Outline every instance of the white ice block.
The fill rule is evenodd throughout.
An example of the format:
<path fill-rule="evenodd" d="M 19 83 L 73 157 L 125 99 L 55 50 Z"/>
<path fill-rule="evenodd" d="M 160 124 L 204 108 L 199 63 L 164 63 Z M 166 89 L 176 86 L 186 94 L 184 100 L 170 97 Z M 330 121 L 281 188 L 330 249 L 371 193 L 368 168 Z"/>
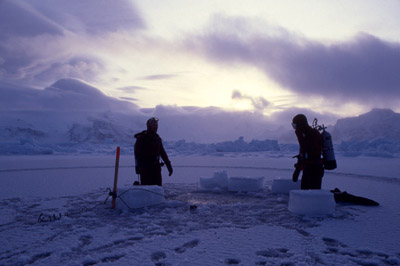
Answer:
<path fill-rule="evenodd" d="M 228 185 L 228 190 L 231 191 L 238 191 L 249 192 L 262 190 L 264 185 L 264 177 L 230 177 Z"/>
<path fill-rule="evenodd" d="M 273 193 L 282 194 L 289 194 L 290 190 L 299 190 L 300 188 L 300 181 L 294 182 L 293 183 L 292 179 L 275 178 L 273 181 L 272 186 L 272 191 Z"/>
<path fill-rule="evenodd" d="M 117 194 L 118 195 L 116 203 L 116 208 L 120 209 L 129 210 L 146 207 L 152 206 L 163 203 L 165 201 L 164 190 L 162 187 L 154 185 L 155 186 L 134 186 L 129 189 L 124 188 L 122 189 L 118 189 Z"/>
<path fill-rule="evenodd" d="M 322 215 L 333 214 L 335 207 L 334 194 L 327 190 L 291 190 L 290 192 L 288 210 L 296 214 L 315 216 Z"/>
<path fill-rule="evenodd" d="M 215 171 L 213 175 L 214 176 L 210 178 L 200 177 L 200 183 L 199 181 L 200 188 L 210 190 L 217 188 L 226 189 L 228 186 L 228 175 L 226 171 L 224 170 L 220 170 L 222 171 Z"/>

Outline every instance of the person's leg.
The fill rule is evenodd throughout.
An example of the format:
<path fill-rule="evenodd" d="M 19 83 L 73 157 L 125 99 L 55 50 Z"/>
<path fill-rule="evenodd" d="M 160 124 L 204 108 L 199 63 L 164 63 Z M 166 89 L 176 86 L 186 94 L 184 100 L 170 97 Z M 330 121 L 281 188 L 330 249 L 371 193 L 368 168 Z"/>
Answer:
<path fill-rule="evenodd" d="M 319 164 L 314 167 L 313 168 L 312 189 L 321 189 L 322 185 L 322 180 L 324 173 L 324 169 L 322 164 Z"/>
<path fill-rule="evenodd" d="M 322 178 L 324 174 L 324 170 L 322 165 L 318 164 L 314 165 L 305 165 L 303 169 L 303 174 L 301 182 L 301 188 L 302 190 L 313 189 L 321 189 L 322 183 Z"/>
<path fill-rule="evenodd" d="M 142 170 L 140 174 L 140 184 L 143 185 L 150 185 L 151 183 L 151 172 L 150 174 L 148 170 Z"/>
<path fill-rule="evenodd" d="M 311 175 L 309 167 L 304 166 L 303 171 L 301 182 L 301 188 L 302 190 L 306 190 L 311 189 Z"/>
<path fill-rule="evenodd" d="M 161 170 L 157 173 L 156 178 L 156 185 L 161 186 L 162 186 L 162 179 Z"/>
<path fill-rule="evenodd" d="M 162 186 L 161 167 L 156 167 L 154 168 L 147 169 L 144 171 L 142 171 L 141 180 L 141 185 L 155 185 Z"/>

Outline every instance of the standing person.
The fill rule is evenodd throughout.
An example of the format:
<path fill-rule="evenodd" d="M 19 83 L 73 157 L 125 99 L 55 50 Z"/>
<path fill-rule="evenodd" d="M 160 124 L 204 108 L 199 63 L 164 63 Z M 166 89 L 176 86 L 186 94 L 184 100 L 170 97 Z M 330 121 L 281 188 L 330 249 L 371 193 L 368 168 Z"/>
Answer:
<path fill-rule="evenodd" d="M 162 139 L 160 137 L 157 133 L 158 127 L 158 118 L 152 117 L 147 122 L 147 129 L 133 136 L 137 139 L 134 147 L 134 151 L 136 166 L 136 173 L 140 175 L 141 185 L 155 185 L 162 186 L 161 166 L 160 157 L 168 168 L 169 176 L 171 176 L 173 172 L 173 167 L 172 169 L 171 163 L 166 153 L 162 143 Z"/>
<path fill-rule="evenodd" d="M 303 173 L 301 183 L 301 189 L 305 190 L 310 189 L 321 189 L 322 179 L 324 172 L 323 161 L 321 156 L 323 147 L 322 138 L 318 130 L 313 128 L 309 126 L 306 116 L 302 114 L 299 114 L 294 117 L 292 121 L 292 125 L 295 130 L 296 135 L 299 143 L 299 149 L 298 162 L 296 166 L 297 170 L 301 170 L 302 168 Z M 293 181 L 297 182 L 297 178 L 293 176 Z"/>

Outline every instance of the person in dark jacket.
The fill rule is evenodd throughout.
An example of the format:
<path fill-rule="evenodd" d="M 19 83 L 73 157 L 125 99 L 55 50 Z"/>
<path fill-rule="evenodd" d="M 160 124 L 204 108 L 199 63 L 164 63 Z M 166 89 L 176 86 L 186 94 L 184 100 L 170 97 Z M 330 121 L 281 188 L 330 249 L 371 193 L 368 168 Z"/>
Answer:
<path fill-rule="evenodd" d="M 147 129 L 135 135 L 136 141 L 134 148 L 134 152 L 136 165 L 136 173 L 140 175 L 141 185 L 155 185 L 162 186 L 162 181 L 160 157 L 167 167 L 170 176 L 172 175 L 173 171 L 171 164 L 163 145 L 162 140 L 157 133 L 158 127 L 158 118 L 152 117 L 147 122 Z"/>
<path fill-rule="evenodd" d="M 322 137 L 318 130 L 313 128 L 309 126 L 306 116 L 302 114 L 299 114 L 294 117 L 292 121 L 292 125 L 295 130 L 296 135 L 299 143 L 299 149 L 298 164 L 296 165 L 299 169 L 303 171 L 301 182 L 301 189 L 305 190 L 310 189 L 321 189 L 322 179 L 324 172 L 322 156 L 322 150 L 323 146 Z M 295 177 L 293 181 L 297 181 Z"/>

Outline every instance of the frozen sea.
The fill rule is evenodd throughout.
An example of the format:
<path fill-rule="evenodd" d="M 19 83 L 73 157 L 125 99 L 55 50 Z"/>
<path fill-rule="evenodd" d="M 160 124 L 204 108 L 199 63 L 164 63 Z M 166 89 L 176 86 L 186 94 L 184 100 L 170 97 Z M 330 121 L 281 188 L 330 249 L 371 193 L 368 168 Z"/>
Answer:
<path fill-rule="evenodd" d="M 400 158 L 358 157 L 337 157 L 338 169 L 326 172 L 323 181 L 323 189 L 338 189 L 372 199 L 381 204 L 377 207 L 337 204 L 333 215 L 312 217 L 294 214 L 288 211 L 288 195 L 271 193 L 271 183 L 276 178 L 290 178 L 293 170 L 294 159 L 261 152 L 248 153 L 227 153 L 223 156 L 170 156 L 175 172 L 170 178 L 163 168 L 164 188 L 167 199 L 163 204 L 133 211 L 111 209 L 111 201 L 104 202 L 108 195 L 107 189 L 113 186 L 115 159 L 114 155 L 64 155 L 0 156 L 0 232 L 3 243 L 0 248 L 0 265 L 400 265 L 400 177 Z M 199 177 L 211 177 L 215 171 L 226 170 L 230 177 L 265 177 L 263 190 L 256 192 L 230 192 L 216 189 L 209 191 L 199 188 Z M 118 183 L 118 192 L 130 189 L 137 176 L 134 172 L 132 155 L 121 155 Z M 196 205 L 197 209 L 191 210 L 189 205 Z"/>

